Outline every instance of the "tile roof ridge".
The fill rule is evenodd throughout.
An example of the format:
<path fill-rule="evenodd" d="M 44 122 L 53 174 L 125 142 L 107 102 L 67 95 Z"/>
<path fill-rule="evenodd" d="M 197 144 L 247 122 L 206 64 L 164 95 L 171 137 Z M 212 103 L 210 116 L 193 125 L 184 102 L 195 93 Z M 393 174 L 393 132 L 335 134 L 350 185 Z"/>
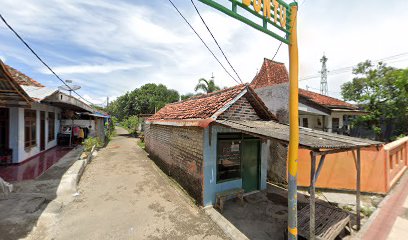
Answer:
<path fill-rule="evenodd" d="M 264 62 L 269 62 L 277 64 L 283 65 L 286 63 L 276 61 L 268 58 L 264 57 Z"/>
<path fill-rule="evenodd" d="M 184 100 L 172 103 L 169 104 L 174 104 L 181 103 L 193 100 L 196 100 L 209 97 L 226 92 L 232 90 L 236 89 L 239 87 L 247 86 L 250 84 L 246 83 L 241 84 L 237 85 L 228 88 L 222 89 L 209 93 L 205 93 L 198 95 L 196 95 Z"/>

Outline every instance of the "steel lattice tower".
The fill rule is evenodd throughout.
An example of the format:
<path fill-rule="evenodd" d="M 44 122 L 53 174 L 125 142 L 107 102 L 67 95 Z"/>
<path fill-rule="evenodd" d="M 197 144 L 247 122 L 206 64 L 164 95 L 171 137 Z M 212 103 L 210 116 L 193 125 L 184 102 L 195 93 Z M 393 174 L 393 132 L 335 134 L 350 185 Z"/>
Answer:
<path fill-rule="evenodd" d="M 320 92 L 323 95 L 328 95 L 328 91 L 327 76 L 327 72 L 328 74 L 326 63 L 328 59 L 324 54 L 323 56 L 320 60 L 320 61 L 322 64 L 321 75 Z"/>

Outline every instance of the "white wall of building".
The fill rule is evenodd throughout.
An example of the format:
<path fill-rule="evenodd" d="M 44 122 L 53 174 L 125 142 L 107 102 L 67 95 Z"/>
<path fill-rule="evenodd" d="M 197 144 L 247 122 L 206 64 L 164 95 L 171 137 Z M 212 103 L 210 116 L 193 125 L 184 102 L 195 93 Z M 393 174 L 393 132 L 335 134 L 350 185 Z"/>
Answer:
<path fill-rule="evenodd" d="M 36 145 L 26 149 L 24 145 L 25 139 L 24 112 L 25 108 L 10 108 L 10 130 L 9 145 L 13 152 L 13 163 L 19 163 L 23 161 L 40 153 L 40 135 L 41 137 L 40 128 L 40 117 L 41 111 L 45 111 L 45 124 L 44 128 L 45 132 L 44 134 L 45 138 L 45 151 L 57 145 L 57 136 L 60 124 L 58 118 L 61 112 L 59 108 L 43 104 L 37 103 L 33 103 L 31 110 L 36 110 Z M 48 112 L 55 112 L 55 139 L 51 141 L 48 141 Z"/>

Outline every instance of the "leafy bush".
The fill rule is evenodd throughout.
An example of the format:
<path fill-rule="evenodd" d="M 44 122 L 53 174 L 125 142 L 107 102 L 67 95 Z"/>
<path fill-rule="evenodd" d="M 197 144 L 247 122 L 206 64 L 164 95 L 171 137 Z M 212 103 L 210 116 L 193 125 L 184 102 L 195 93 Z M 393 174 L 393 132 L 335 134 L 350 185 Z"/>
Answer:
<path fill-rule="evenodd" d="M 90 152 L 92 148 L 94 145 L 99 148 L 103 146 L 103 142 L 100 138 L 96 137 L 88 137 L 88 138 L 84 140 L 83 144 L 85 152 Z"/>
<path fill-rule="evenodd" d="M 139 123 L 139 119 L 138 117 L 133 115 L 126 118 L 119 124 L 126 129 L 132 134 L 136 133 Z"/>

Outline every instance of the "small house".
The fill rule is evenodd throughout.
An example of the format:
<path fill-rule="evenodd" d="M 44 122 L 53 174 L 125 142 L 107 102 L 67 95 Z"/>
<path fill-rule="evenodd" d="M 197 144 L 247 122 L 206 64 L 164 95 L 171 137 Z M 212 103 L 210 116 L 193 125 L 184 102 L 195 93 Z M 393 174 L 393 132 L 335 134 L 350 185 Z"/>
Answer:
<path fill-rule="evenodd" d="M 366 112 L 360 110 L 355 106 L 342 100 L 303 89 L 299 89 L 299 126 L 323 131 L 343 134 L 349 132 L 350 128 L 351 119 L 356 116 L 366 114 Z M 288 72 L 284 64 L 270 60 L 265 58 L 261 68 L 259 72 L 252 81 L 251 86 L 258 95 L 265 103 L 270 111 L 278 117 L 280 122 L 288 123 L 289 85 L 289 77 Z"/>
<path fill-rule="evenodd" d="M 64 125 L 69 126 L 71 130 L 75 119 L 81 119 L 83 115 L 87 115 L 86 127 L 92 126 L 96 136 L 104 137 L 104 119 L 109 116 L 96 115 L 95 109 L 78 99 L 62 92 L 57 89 L 49 88 L 14 68 L 0 61 L 0 165 L 5 164 L 19 164 L 53 148 L 63 141 L 60 140 L 64 135 L 63 129 Z M 72 132 L 70 132 L 66 138 L 72 140 Z M 78 128 L 82 127 L 77 124 Z"/>
<path fill-rule="evenodd" d="M 216 193 L 235 188 L 241 188 L 248 192 L 266 188 L 266 166 L 269 153 L 267 143 L 259 138 L 225 126 L 217 122 L 217 120 L 247 120 L 268 121 L 276 119 L 249 86 L 243 84 L 230 88 L 221 90 L 216 92 L 193 97 L 183 101 L 167 105 L 146 121 L 145 132 L 146 148 L 150 155 L 161 168 L 179 182 L 182 187 L 201 205 L 214 205 Z"/>

